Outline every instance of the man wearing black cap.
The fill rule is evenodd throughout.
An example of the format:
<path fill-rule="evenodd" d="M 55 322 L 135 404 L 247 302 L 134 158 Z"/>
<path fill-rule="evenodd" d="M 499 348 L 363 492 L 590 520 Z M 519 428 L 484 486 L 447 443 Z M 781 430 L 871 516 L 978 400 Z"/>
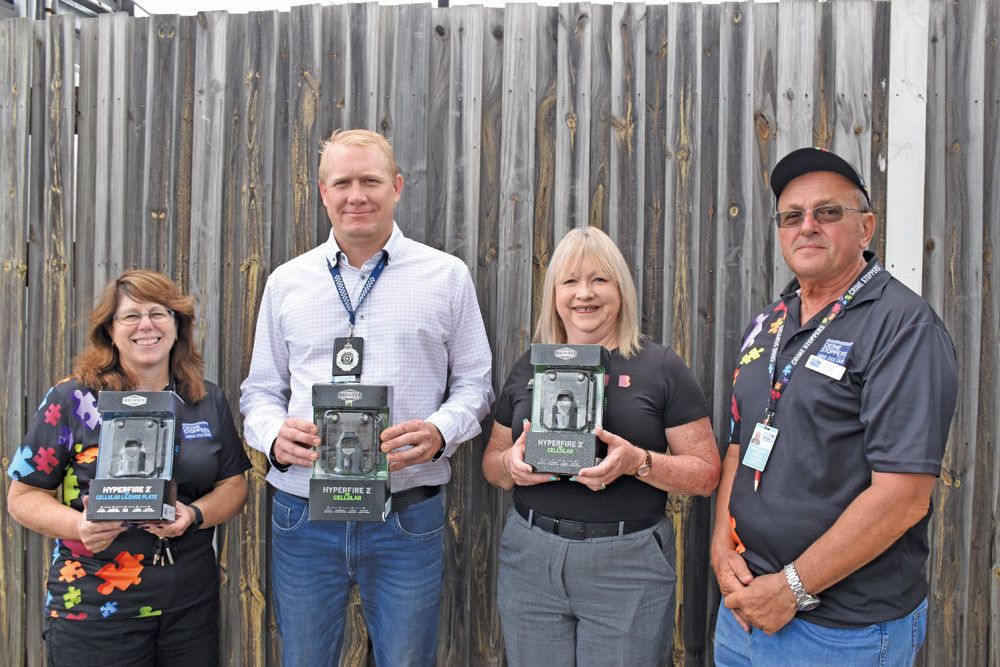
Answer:
<path fill-rule="evenodd" d="M 783 257 L 796 277 L 746 330 L 734 381 L 730 446 L 724 461 L 712 547 L 712 561 L 723 597 L 715 633 L 715 658 L 718 665 L 808 664 L 911 665 L 926 633 L 926 566 L 931 492 L 940 468 L 957 394 L 955 348 L 942 322 L 924 300 L 888 274 L 868 247 L 876 226 L 867 189 L 854 167 L 830 151 L 804 147 L 784 157 L 772 171 L 770 183 L 777 202 L 775 218 Z"/>

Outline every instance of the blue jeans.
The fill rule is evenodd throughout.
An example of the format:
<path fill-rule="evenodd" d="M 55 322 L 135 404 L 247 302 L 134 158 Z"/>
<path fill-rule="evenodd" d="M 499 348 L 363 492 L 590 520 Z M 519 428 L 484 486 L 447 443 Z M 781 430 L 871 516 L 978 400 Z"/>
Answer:
<path fill-rule="evenodd" d="M 308 667 L 337 664 L 341 651 L 349 593 L 353 583 L 359 587 L 364 615 L 378 665 L 435 665 L 442 577 L 444 508 L 441 494 L 409 507 L 401 514 L 394 512 L 383 522 L 344 522 L 308 521 L 308 500 L 276 490 L 273 501 L 272 590 L 282 646 L 282 665 Z"/>
<path fill-rule="evenodd" d="M 749 634 L 741 628 L 730 610 L 720 603 L 715 634 L 715 664 L 721 666 L 788 667 L 798 665 L 838 665 L 890 667 L 911 667 L 925 638 L 928 604 L 925 599 L 914 612 L 900 619 L 875 624 L 859 629 L 840 629 L 823 627 L 796 618 L 774 635 L 769 636 L 754 627 Z"/>

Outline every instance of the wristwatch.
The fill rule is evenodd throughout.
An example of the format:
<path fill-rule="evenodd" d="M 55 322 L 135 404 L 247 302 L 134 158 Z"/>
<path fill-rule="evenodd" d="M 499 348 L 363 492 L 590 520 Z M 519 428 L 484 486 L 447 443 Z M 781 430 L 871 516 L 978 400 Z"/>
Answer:
<path fill-rule="evenodd" d="M 784 566 L 784 574 L 792 590 L 796 597 L 797 611 L 809 611 L 816 608 L 820 603 L 820 599 L 807 593 L 800 580 L 793 562 Z"/>
<path fill-rule="evenodd" d="M 645 450 L 645 461 L 639 466 L 634 474 L 635 477 L 643 477 L 649 474 L 653 460 L 652 453 L 650 450 Z"/>
<path fill-rule="evenodd" d="M 185 531 L 185 533 L 191 533 L 200 529 L 203 524 L 203 516 L 200 508 L 192 504 L 187 505 L 195 513 L 195 518 Z"/>

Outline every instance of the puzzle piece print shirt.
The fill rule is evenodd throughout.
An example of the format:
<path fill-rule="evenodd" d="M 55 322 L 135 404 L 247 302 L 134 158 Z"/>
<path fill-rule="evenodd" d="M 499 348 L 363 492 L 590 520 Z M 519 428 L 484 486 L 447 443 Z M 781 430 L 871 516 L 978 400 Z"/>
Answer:
<path fill-rule="evenodd" d="M 213 545 L 214 528 L 204 529 L 170 539 L 174 565 L 153 565 L 154 535 L 134 527 L 121 533 L 105 550 L 93 555 L 80 541 L 56 539 L 48 576 L 45 612 L 49 616 L 77 620 L 150 616 L 185 609 L 218 592 L 218 570 Z M 28 430 L 7 471 L 10 478 L 35 487 L 50 490 L 62 487 L 62 501 L 80 512 L 95 470 L 101 420 L 95 404 L 98 392 L 81 386 L 75 379 L 67 379 L 50 389 L 37 411 Z M 250 467 L 225 396 L 219 386 L 206 381 L 207 397 L 195 404 L 186 404 L 177 420 L 174 471 L 178 486 L 178 499 L 185 504 L 194 501 L 211 491 L 216 482 L 241 473 Z"/>

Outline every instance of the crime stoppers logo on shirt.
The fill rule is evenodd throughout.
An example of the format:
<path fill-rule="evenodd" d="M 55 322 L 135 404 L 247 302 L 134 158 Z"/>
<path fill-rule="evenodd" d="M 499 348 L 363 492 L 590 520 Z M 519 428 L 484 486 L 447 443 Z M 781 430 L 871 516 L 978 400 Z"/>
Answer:
<path fill-rule="evenodd" d="M 577 351 L 571 348 L 562 348 L 558 349 L 553 353 L 556 357 L 565 361 L 573 358 L 577 356 Z"/>
<path fill-rule="evenodd" d="M 135 407 L 143 405 L 147 403 L 147 398 L 143 396 L 137 395 L 133 395 L 122 398 L 122 402 L 123 404 L 131 407 Z"/>

